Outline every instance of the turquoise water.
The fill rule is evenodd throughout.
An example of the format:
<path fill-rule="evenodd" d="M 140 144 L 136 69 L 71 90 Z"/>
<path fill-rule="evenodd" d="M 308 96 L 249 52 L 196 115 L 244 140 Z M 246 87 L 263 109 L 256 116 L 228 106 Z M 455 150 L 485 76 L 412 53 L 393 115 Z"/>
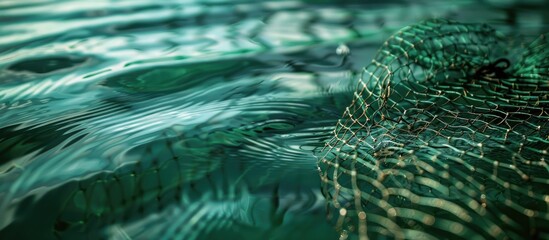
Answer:
<path fill-rule="evenodd" d="M 543 1 L 493 3 L 489 1 L 416 2 L 402 1 L 303 1 L 0 1 L 0 119 L 0 235 L 8 239 L 64 238 L 151 239 L 336 239 L 340 235 L 326 219 L 326 202 L 321 192 L 315 150 L 331 137 L 335 124 L 352 99 L 357 76 L 386 38 L 400 28 L 426 18 L 442 17 L 471 22 L 486 22 L 516 39 L 530 39 L 548 30 L 548 11 Z"/>

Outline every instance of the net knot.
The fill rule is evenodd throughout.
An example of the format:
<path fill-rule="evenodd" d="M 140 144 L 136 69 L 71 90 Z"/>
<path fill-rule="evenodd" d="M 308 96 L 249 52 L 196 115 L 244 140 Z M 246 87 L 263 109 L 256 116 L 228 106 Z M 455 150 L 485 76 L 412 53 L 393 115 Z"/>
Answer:
<path fill-rule="evenodd" d="M 510 63 L 509 59 L 501 58 L 488 65 L 484 66 L 480 68 L 476 71 L 475 76 L 479 78 L 490 79 L 499 79 L 504 78 L 508 75 L 504 71 L 510 67 Z"/>

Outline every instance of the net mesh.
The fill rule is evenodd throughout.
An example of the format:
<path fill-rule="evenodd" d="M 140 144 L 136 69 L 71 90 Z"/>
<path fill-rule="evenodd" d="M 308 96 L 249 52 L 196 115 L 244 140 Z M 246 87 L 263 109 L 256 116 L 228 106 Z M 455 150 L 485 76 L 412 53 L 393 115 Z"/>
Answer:
<path fill-rule="evenodd" d="M 436 19 L 405 27 L 388 39 L 379 50 L 369 65 L 365 67 L 354 94 L 354 99 L 338 122 L 333 137 L 319 154 L 319 169 L 322 181 L 323 192 L 329 203 L 329 218 L 334 221 L 343 239 L 352 236 L 362 239 L 383 237 L 413 239 L 424 238 L 507 238 L 542 237 L 549 232 L 549 169 L 546 160 L 549 143 L 549 99 L 549 87 L 547 41 L 543 35 L 526 47 L 521 56 L 504 58 L 507 51 L 506 39 L 489 26 L 482 24 L 467 24 L 446 20 Z"/>

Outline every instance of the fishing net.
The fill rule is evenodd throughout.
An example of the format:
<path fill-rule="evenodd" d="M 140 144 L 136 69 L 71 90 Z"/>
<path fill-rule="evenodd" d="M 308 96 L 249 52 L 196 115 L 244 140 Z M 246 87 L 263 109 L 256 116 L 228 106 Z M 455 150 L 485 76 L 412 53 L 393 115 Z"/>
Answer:
<path fill-rule="evenodd" d="M 549 237 L 549 168 L 546 161 L 549 144 L 549 85 L 547 41 L 544 36 L 539 37 L 517 55 L 504 56 L 509 52 L 506 39 L 489 26 L 482 24 L 467 24 L 437 19 L 405 27 L 387 40 L 369 65 L 365 67 L 354 94 L 354 99 L 338 122 L 332 138 L 320 153 L 319 166 L 323 192 L 329 203 L 329 217 L 336 225 L 342 237 L 414 239 L 508 238 Z"/>

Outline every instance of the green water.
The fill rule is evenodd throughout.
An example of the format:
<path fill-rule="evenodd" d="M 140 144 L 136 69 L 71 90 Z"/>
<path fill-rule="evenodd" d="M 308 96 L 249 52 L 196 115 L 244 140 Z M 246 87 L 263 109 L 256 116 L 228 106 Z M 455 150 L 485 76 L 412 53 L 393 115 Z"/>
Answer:
<path fill-rule="evenodd" d="M 368 3 L 361 1 L 144 1 L 0 1 L 0 239 L 13 239 L 337 239 L 340 235 L 326 218 L 326 203 L 321 191 L 315 151 L 331 138 L 335 124 L 353 97 L 358 75 L 387 37 L 402 27 L 426 18 L 443 17 L 464 21 L 489 23 L 502 32 L 519 40 L 533 38 L 548 30 L 548 11 L 543 1 L 506 2 L 486 1 L 372 1 Z"/>

